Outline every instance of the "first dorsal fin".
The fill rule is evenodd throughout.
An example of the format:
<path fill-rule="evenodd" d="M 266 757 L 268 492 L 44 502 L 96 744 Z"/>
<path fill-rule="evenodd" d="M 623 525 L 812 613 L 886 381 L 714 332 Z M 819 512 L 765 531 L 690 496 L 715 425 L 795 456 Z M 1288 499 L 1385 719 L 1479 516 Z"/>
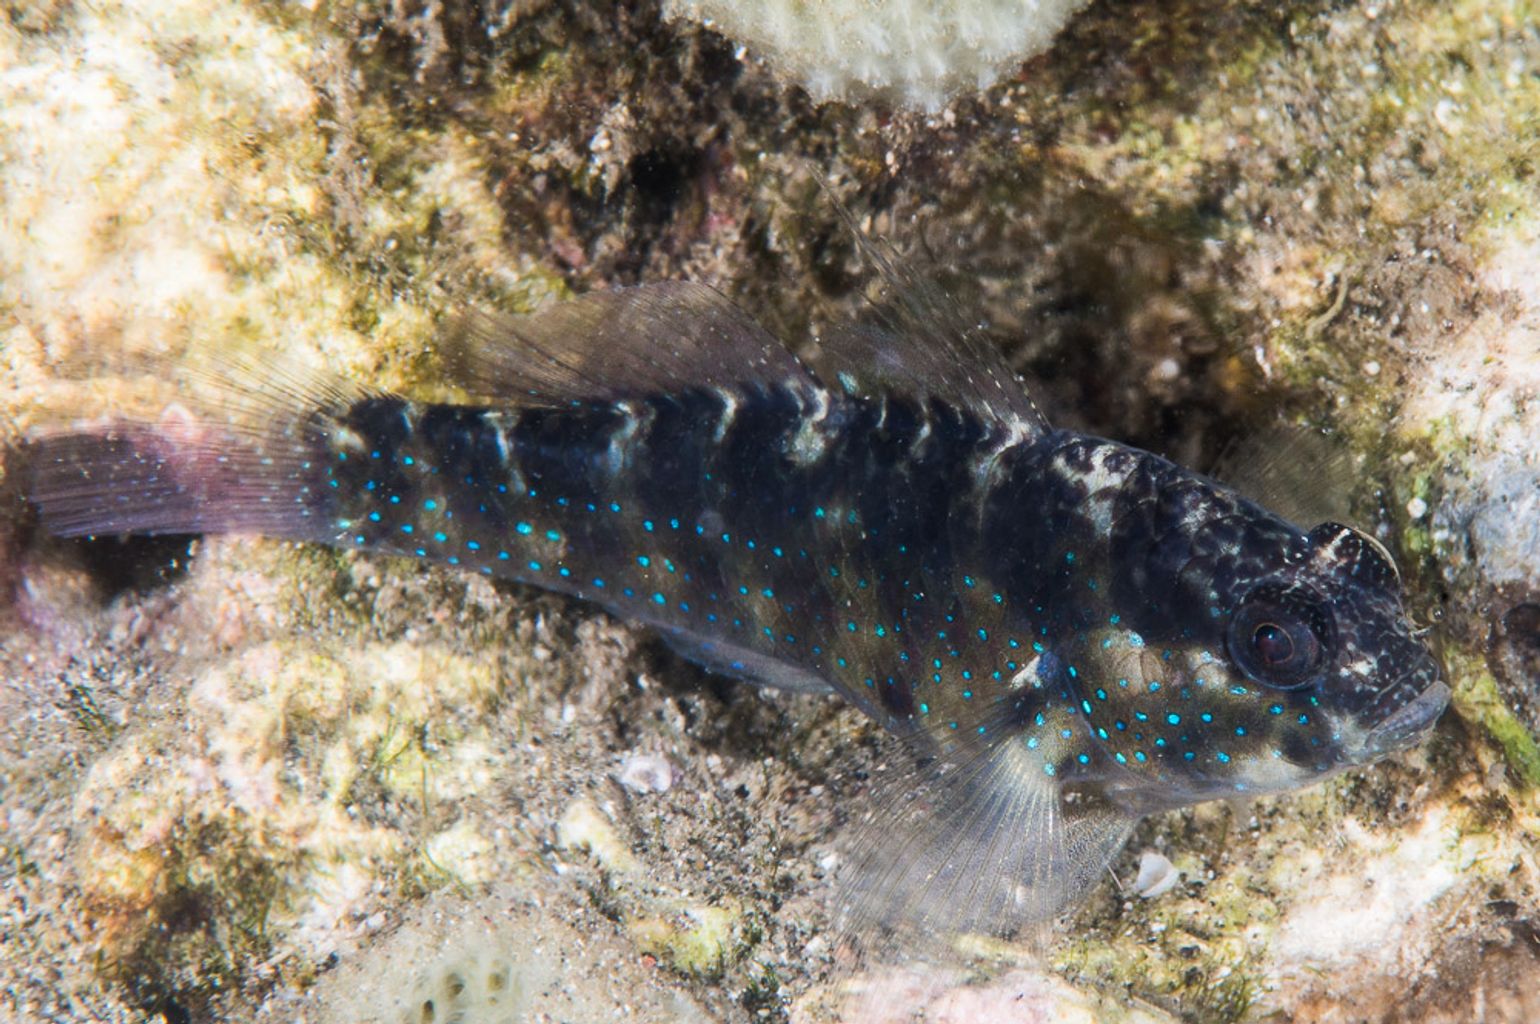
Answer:
<path fill-rule="evenodd" d="M 732 388 L 785 385 L 819 386 L 808 371 L 777 339 L 715 289 L 692 282 L 676 281 L 590 293 L 526 316 L 465 315 L 450 342 L 449 364 L 456 381 L 478 395 L 523 405 L 556 406 L 577 402 L 619 400 L 694 387 Z"/>
<path fill-rule="evenodd" d="M 830 326 L 820 331 L 818 365 L 831 382 L 837 381 L 847 393 L 887 392 L 935 398 L 1027 437 L 1040 436 L 1051 428 L 1022 381 L 1007 367 L 999 351 L 982 337 L 980 325 L 961 316 L 956 306 L 934 282 L 906 267 L 889 246 L 865 233 L 825 183 L 824 187 L 863 259 L 876 272 L 880 285 L 879 293 L 857 322 Z"/>
<path fill-rule="evenodd" d="M 1352 522 L 1352 496 L 1363 480 L 1363 469 L 1351 447 L 1340 438 L 1327 432 L 1292 424 L 1276 424 L 1228 442 L 1211 471 L 1213 476 L 1262 506 L 1305 528 L 1324 522 Z"/>

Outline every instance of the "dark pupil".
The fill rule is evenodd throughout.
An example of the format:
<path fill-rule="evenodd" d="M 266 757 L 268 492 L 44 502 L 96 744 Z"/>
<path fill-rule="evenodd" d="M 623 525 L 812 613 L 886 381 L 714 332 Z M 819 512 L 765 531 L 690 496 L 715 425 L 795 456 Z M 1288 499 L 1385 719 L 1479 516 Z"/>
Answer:
<path fill-rule="evenodd" d="M 1273 623 L 1263 623 L 1257 627 L 1253 635 L 1253 647 L 1268 665 L 1278 665 L 1288 661 L 1294 653 L 1294 645 L 1288 633 L 1281 627 Z"/>

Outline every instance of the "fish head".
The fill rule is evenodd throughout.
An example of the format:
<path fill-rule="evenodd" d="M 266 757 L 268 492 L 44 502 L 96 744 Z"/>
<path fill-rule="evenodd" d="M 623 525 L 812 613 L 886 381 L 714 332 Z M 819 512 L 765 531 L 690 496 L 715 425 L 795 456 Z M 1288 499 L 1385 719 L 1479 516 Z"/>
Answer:
<path fill-rule="evenodd" d="M 1240 598 L 1227 620 L 1226 647 L 1233 666 L 1262 688 L 1301 693 L 1331 727 L 1330 738 L 1318 744 L 1332 767 L 1366 763 L 1419 742 L 1447 705 L 1451 691 L 1440 679 L 1437 663 L 1414 631 L 1404 609 L 1399 575 L 1387 551 L 1371 537 L 1349 527 L 1327 521 L 1309 532 L 1304 562 L 1287 568 L 1277 579 L 1255 583 Z"/>
<path fill-rule="evenodd" d="M 1325 523 L 1309 531 L 1267 529 L 1234 553 L 1207 561 L 1198 581 L 1189 574 L 1201 560 L 1188 561 L 1188 597 L 1171 601 L 1161 615 L 1176 627 L 1150 636 L 1112 627 L 1093 634 L 1077 656 L 1093 668 L 1075 694 L 1094 741 L 1101 747 L 1100 774 L 1140 813 L 1219 797 L 1283 791 L 1308 784 L 1348 767 L 1369 762 L 1420 741 L 1447 705 L 1450 693 L 1434 660 L 1411 626 L 1403 606 L 1399 576 L 1385 550 L 1368 535 L 1336 523 Z"/>

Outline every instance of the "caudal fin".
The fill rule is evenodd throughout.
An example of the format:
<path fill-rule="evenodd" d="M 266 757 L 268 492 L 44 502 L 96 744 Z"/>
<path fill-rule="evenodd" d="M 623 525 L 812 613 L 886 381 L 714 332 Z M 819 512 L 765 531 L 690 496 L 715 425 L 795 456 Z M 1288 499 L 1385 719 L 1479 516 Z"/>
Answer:
<path fill-rule="evenodd" d="M 323 540 L 334 532 L 334 495 L 328 484 L 335 419 L 317 394 L 273 388 L 255 401 L 251 384 L 228 385 L 224 407 L 172 405 L 156 420 L 108 418 L 34 430 L 23 436 L 15 453 L 22 496 L 36 508 L 43 528 L 58 536 L 245 532 L 292 539 Z"/>

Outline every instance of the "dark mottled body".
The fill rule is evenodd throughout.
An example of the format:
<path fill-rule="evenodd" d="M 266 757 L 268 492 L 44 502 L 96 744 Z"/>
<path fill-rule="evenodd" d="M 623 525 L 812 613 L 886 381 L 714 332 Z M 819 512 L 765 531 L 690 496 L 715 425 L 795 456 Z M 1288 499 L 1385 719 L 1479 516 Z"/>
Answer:
<path fill-rule="evenodd" d="M 1447 698 L 1431 660 L 1404 623 L 1394 571 L 1370 540 L 1331 523 L 1306 532 L 1220 485 L 1149 453 L 1098 438 L 1048 428 L 1028 402 L 995 401 L 986 386 L 936 387 L 883 361 L 892 353 L 857 346 L 831 389 L 722 303 L 675 290 L 635 328 L 677 346 L 626 365 L 624 352 L 649 352 L 647 337 L 623 339 L 618 367 L 568 358 L 558 346 L 580 329 L 615 341 L 624 331 L 598 322 L 623 307 L 606 298 L 500 349 L 507 358 L 469 376 L 512 404 L 482 407 L 419 404 L 392 395 L 346 395 L 293 415 L 278 428 L 209 445 L 149 425 L 41 438 L 34 500 L 57 531 L 249 529 L 420 558 L 560 591 L 653 626 L 685 654 L 717 669 L 782 687 L 836 691 L 942 765 L 921 781 L 944 798 L 924 822 L 899 814 L 927 837 L 883 869 L 889 888 L 931 888 L 949 899 L 964 888 L 986 909 L 955 920 L 986 926 L 1056 912 L 1096 876 L 1140 814 L 1220 795 L 1288 788 L 1403 745 L 1424 730 Z M 977 892 L 984 869 L 1004 879 Z"/>
<path fill-rule="evenodd" d="M 1092 437 L 1056 431 L 1022 444 L 955 409 L 887 397 L 869 400 L 774 387 L 730 396 L 706 390 L 596 407 L 508 412 L 368 399 L 348 410 L 328 475 L 338 541 L 427 558 L 572 594 L 655 626 L 687 653 L 726 671 L 800 689 L 833 688 L 896 732 L 926 729 L 945 747 L 951 732 L 1022 735 L 1040 754 L 1045 775 L 1109 777 L 1149 801 L 1177 804 L 1228 790 L 1279 789 L 1337 766 L 1345 736 L 1311 692 L 1278 691 L 1257 716 L 1251 687 L 1203 669 L 1227 656 L 1220 624 L 1227 593 L 1269 576 L 1276 554 L 1304 565 L 1313 545 L 1306 533 L 1158 456 Z M 1433 680 L 1425 676 L 1379 700 L 1409 701 Z M 1021 529 L 1023 508 L 1053 529 Z"/>

